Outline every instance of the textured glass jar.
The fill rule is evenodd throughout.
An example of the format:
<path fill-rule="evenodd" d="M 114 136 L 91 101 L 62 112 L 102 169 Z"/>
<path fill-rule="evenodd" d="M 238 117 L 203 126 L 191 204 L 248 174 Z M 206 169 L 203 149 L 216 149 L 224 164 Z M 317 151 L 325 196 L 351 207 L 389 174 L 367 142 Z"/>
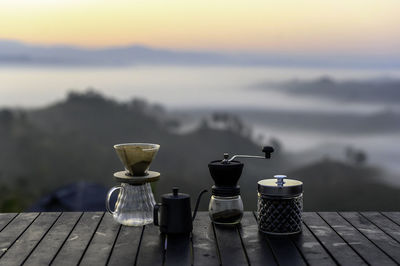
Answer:
<path fill-rule="evenodd" d="M 284 181 L 285 176 L 280 175 L 274 177 L 277 179 L 269 179 L 258 181 L 258 201 L 257 214 L 259 230 L 265 233 L 282 235 L 298 233 L 302 231 L 303 190 L 302 181 L 287 179 Z"/>
<path fill-rule="evenodd" d="M 110 189 L 107 196 L 106 205 L 107 210 L 113 215 L 114 220 L 121 224 L 129 226 L 140 226 L 153 223 L 153 210 L 155 202 L 150 183 L 145 183 L 141 185 L 131 185 L 126 183 L 122 183 L 121 186 L 117 186 Z M 109 201 L 112 193 L 117 190 L 119 190 L 119 192 L 114 211 L 112 211 L 109 205 Z"/>
<path fill-rule="evenodd" d="M 212 221 L 217 224 L 235 224 L 240 223 L 243 216 L 243 203 L 240 195 L 230 196 L 222 196 L 212 195 L 209 205 L 209 214 Z"/>

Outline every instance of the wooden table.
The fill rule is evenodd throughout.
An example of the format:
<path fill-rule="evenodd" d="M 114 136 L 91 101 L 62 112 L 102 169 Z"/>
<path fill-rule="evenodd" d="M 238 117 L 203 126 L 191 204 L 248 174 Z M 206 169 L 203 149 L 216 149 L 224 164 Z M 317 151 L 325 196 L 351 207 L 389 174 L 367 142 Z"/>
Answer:
<path fill-rule="evenodd" d="M 0 214 L 0 265 L 45 265 L 49 264 L 60 265 L 106 265 L 163 265 L 235 265 L 336 265 L 393 265 L 400 264 L 400 212 L 346 212 L 340 213 L 334 212 L 304 213 L 303 233 L 296 236 L 267 236 L 258 232 L 255 216 L 250 212 L 245 213 L 241 225 L 232 227 L 215 226 L 211 223 L 206 212 L 199 212 L 196 218 L 192 237 L 167 237 L 167 242 L 159 232 L 159 228 L 152 225 L 141 227 L 128 227 L 117 224 L 108 213 L 98 212 L 67 212 L 63 213 L 26 213 L 14 214 L 8 213 Z"/>

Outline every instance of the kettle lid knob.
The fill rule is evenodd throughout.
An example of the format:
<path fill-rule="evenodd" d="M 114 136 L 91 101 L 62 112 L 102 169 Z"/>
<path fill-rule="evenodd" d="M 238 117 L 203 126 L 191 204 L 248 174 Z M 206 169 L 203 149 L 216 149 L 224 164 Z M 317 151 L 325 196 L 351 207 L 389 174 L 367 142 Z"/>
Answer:
<path fill-rule="evenodd" d="M 178 196 L 179 190 L 179 188 L 178 187 L 174 187 L 172 188 L 173 194 L 173 196 Z"/>

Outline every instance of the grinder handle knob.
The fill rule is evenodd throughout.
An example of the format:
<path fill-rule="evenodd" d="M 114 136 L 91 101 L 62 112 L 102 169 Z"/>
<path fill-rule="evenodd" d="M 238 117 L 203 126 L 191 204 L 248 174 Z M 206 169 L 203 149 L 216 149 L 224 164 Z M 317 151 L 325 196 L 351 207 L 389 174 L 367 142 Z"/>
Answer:
<path fill-rule="evenodd" d="M 275 152 L 274 151 L 274 148 L 270 146 L 264 146 L 262 150 L 262 152 L 266 153 L 265 154 L 265 158 L 271 158 L 271 153 Z"/>

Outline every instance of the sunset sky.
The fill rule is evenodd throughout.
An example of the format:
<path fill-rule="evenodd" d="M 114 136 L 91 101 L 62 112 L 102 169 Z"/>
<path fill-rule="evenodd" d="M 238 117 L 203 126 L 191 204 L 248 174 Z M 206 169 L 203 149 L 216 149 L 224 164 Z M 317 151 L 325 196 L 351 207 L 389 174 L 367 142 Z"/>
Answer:
<path fill-rule="evenodd" d="M 375 1 L 367 0 L 334 1 L 308 0 L 243 1 L 225 0 L 212 1 L 144 0 L 15 0 L 0 2 L 0 38 L 18 40 L 31 43 L 46 44 L 68 44 L 93 47 L 115 46 L 137 44 L 174 49 L 259 52 L 290 52 L 294 53 L 311 52 L 323 53 L 334 52 L 357 54 L 400 54 L 400 0 Z"/>

